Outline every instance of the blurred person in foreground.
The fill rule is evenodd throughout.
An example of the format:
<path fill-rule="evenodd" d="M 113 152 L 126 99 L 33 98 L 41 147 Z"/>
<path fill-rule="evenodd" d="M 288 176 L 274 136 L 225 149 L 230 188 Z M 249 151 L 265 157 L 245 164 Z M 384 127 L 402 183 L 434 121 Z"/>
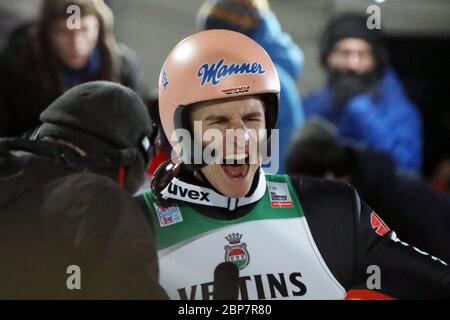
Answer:
<path fill-rule="evenodd" d="M 372 150 L 350 141 L 343 142 L 338 139 L 335 126 L 320 119 L 315 119 L 307 122 L 304 127 L 297 132 L 287 158 L 287 172 L 292 175 L 299 175 L 331 179 L 346 182 L 352 184 L 361 196 L 380 216 L 386 223 L 396 231 L 402 240 L 412 244 L 450 263 L 450 197 L 436 191 L 420 179 L 395 169 L 395 165 L 389 155 L 383 152 Z"/>
<path fill-rule="evenodd" d="M 152 152 L 150 143 L 153 133 L 152 122 L 142 101 L 132 90 L 114 83 L 100 81 L 79 85 L 66 92 L 46 109 L 40 116 L 43 124 L 30 139 L 0 139 L 0 251 L 0 299 L 161 299 L 167 297 L 158 284 L 159 270 L 154 246 L 152 229 L 145 215 L 132 195 L 140 186 Z M 69 290 L 66 284 L 69 280 L 68 267 L 73 265 L 80 268 L 80 290 Z"/>
<path fill-rule="evenodd" d="M 225 295 L 231 299 L 343 299 L 350 289 L 367 288 L 369 266 L 376 265 L 380 268 L 382 283 L 377 290 L 396 298 L 450 298 L 450 269 L 445 263 L 402 242 L 362 200 L 351 186 L 340 182 L 268 174 L 260 167 L 270 150 L 267 146 L 276 127 L 277 113 L 284 113 L 279 104 L 280 83 L 276 68 L 266 51 L 256 42 L 243 34 L 228 30 L 207 30 L 192 35 L 179 42 L 169 54 L 162 67 L 159 80 L 159 113 L 162 127 L 175 151 L 171 159 L 158 168 L 152 180 L 151 190 L 137 197 L 153 222 L 161 273 L 160 282 L 171 299 L 210 299 Z M 229 93 L 230 88 L 240 87 L 251 83 L 249 91 Z M 226 61 L 220 70 L 216 67 L 221 60 Z"/>
<path fill-rule="evenodd" d="M 304 99 L 305 115 L 309 118 L 314 115 L 320 115 L 337 126 L 339 135 L 345 138 L 350 138 L 365 143 L 371 148 L 389 153 L 397 166 L 420 175 L 422 163 L 422 129 L 421 116 L 417 108 L 406 96 L 399 80 L 393 69 L 389 65 L 387 52 L 383 41 L 384 36 L 381 30 L 377 29 L 369 30 L 366 24 L 367 16 L 351 13 L 346 13 L 334 18 L 328 25 L 323 35 L 321 46 L 321 62 L 328 74 L 328 81 L 325 86 Z"/>
<path fill-rule="evenodd" d="M 60 95 L 73 86 L 89 81 L 102 80 L 118 82 L 140 93 L 140 87 L 137 57 L 129 48 L 117 42 L 113 34 L 113 15 L 111 9 L 101 0 L 44 0 L 37 21 L 20 26 L 10 36 L 5 48 L 0 54 L 0 136 L 20 136 L 40 125 L 39 114 Z M 79 28 L 69 29 L 69 23 L 74 21 L 71 13 L 67 13 L 67 7 L 75 5 L 81 9 L 80 24 Z"/>
<path fill-rule="evenodd" d="M 244 0 L 240 1 L 228 0 L 206 0 L 198 12 L 197 23 L 199 30 L 224 29 L 240 32 L 253 39 L 266 50 L 274 63 L 278 73 L 281 85 L 280 104 L 283 112 L 279 114 L 278 124 L 279 132 L 279 174 L 285 173 L 285 160 L 287 149 L 294 133 L 304 122 L 303 108 L 298 90 L 297 83 L 303 71 L 304 58 L 301 49 L 294 43 L 289 35 L 283 31 L 275 14 L 270 8 L 267 0 Z"/>

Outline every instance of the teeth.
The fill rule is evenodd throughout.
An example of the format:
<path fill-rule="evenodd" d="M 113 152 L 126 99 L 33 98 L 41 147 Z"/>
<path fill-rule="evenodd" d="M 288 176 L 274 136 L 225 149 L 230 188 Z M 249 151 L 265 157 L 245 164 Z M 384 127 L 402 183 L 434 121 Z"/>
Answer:
<path fill-rule="evenodd" d="M 242 160 L 246 159 L 248 155 L 245 153 L 241 153 L 237 154 L 232 154 L 225 156 L 225 160 Z"/>

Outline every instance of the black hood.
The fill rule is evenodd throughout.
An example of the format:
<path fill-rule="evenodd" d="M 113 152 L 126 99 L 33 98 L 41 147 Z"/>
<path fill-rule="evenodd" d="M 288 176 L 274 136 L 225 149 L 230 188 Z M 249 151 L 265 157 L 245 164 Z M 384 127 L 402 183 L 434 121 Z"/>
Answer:
<path fill-rule="evenodd" d="M 42 141 L 34 141 L 23 139 L 0 139 L 0 187 L 2 191 L 0 193 L 0 209 L 16 198 L 20 197 L 24 193 L 33 188 L 61 175 L 65 175 L 80 172 L 89 172 L 108 177 L 117 182 L 118 168 L 116 164 L 108 159 L 100 155 L 89 155 L 85 157 L 81 157 L 76 151 L 69 147 L 59 144 Z M 48 170 L 50 166 L 53 170 Z"/>
<path fill-rule="evenodd" d="M 56 146 L 51 149 L 49 143 L 41 142 L 39 146 L 26 140 L 4 140 L 0 140 L 0 185 L 1 189 L 0 196 L 0 210 L 13 200 L 20 197 L 29 190 L 30 190 L 58 175 L 67 169 L 65 165 L 61 166 L 61 162 L 56 155 L 62 150 Z M 49 166 L 49 160 L 54 170 L 48 170 Z M 41 155 L 35 154 L 39 147 L 40 151 Z"/>

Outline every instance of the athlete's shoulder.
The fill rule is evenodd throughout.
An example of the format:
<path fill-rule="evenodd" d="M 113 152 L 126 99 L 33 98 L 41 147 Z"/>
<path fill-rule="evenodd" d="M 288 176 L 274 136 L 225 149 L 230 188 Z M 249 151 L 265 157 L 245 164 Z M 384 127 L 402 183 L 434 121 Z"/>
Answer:
<path fill-rule="evenodd" d="M 300 202 L 307 217 L 312 214 L 316 218 L 319 216 L 326 220 L 328 215 L 334 215 L 338 213 L 342 218 L 346 217 L 352 220 L 354 216 L 360 214 L 361 206 L 361 201 L 354 187 L 347 183 L 338 181 L 300 176 L 280 175 L 266 175 L 267 182 L 283 182 L 291 184 L 293 191 Z"/>
<path fill-rule="evenodd" d="M 325 262 L 333 274 L 347 290 L 351 285 L 353 272 L 352 267 L 354 263 L 356 221 L 358 221 L 361 210 L 361 202 L 354 188 L 347 183 L 329 180 L 292 176 L 289 178 L 292 182 L 314 240 Z M 339 255 L 335 254 L 339 251 Z"/>
<path fill-rule="evenodd" d="M 335 194 L 338 195 L 342 195 L 346 194 L 354 197 L 356 193 L 354 187 L 347 183 L 333 180 L 315 178 L 311 177 L 302 176 L 278 175 L 266 174 L 266 180 L 271 181 L 282 180 L 291 182 L 297 191 L 301 191 L 302 194 L 307 193 L 315 194 L 318 192 L 322 192 L 322 196 L 328 195 L 327 196 Z"/>

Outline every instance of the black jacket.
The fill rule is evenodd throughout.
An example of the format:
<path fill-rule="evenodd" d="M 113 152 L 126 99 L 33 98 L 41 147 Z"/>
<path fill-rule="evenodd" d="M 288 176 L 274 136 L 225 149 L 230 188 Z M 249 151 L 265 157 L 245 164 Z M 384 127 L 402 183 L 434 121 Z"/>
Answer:
<path fill-rule="evenodd" d="M 444 263 L 425 253 L 421 253 L 415 248 L 400 241 L 395 235 L 394 231 L 390 230 L 365 202 L 360 199 L 354 188 L 347 184 L 333 181 L 294 177 L 290 177 L 302 207 L 307 222 L 316 245 L 326 264 L 336 279 L 346 290 L 367 288 L 368 270 L 371 265 L 379 267 L 381 274 L 381 288 L 376 290 L 395 298 L 402 299 L 450 299 L 450 268 Z M 181 208 L 187 206 L 194 208 L 199 214 L 207 216 L 211 219 L 226 220 L 240 219 L 249 213 L 254 207 L 256 203 L 240 207 L 233 211 L 207 205 L 191 203 L 186 195 L 186 201 L 169 199 L 169 204 L 173 201 Z M 188 184 L 204 186 L 187 171 L 182 171 L 178 179 Z M 153 210 L 146 202 L 143 196 L 139 196 L 140 205 L 147 210 L 150 216 L 156 217 Z M 167 226 L 160 229 L 155 222 L 156 232 L 164 232 L 170 237 L 171 227 Z M 196 218 L 184 216 L 186 220 Z"/>
<path fill-rule="evenodd" d="M 389 225 L 394 228 L 401 239 L 414 245 L 450 263 L 450 199 L 447 195 L 438 193 L 420 179 L 396 171 L 393 161 L 384 153 L 363 149 L 348 147 L 348 151 L 353 159 L 354 167 L 354 175 L 352 182 L 359 194 L 383 219 Z"/>
<path fill-rule="evenodd" d="M 27 142 L 28 147 L 6 148 L 0 142 L 0 244 L 0 299 L 45 299 L 49 298 L 64 299 L 83 298 L 120 299 L 124 298 L 157 299 L 166 297 L 158 284 L 159 272 L 154 248 L 152 231 L 144 214 L 130 194 L 109 178 L 92 173 L 70 161 L 73 152 L 64 147 L 37 141 Z M 71 264 L 81 268 L 81 290 L 68 290 L 66 283 L 70 275 L 66 271 Z"/>
<path fill-rule="evenodd" d="M 28 24 L 20 27 L 12 33 L 4 49 L 0 54 L 0 137 L 22 136 L 25 132 L 33 130 L 41 124 L 39 117 L 40 113 L 66 90 L 61 79 L 61 70 L 53 68 L 49 63 L 47 55 L 43 52 L 37 36 L 35 24 Z M 120 45 L 120 52 L 117 53 L 120 64 L 119 82 L 140 94 L 142 90 L 139 78 L 138 62 L 136 54 L 124 45 Z M 86 81 L 105 80 L 100 75 L 86 80 Z"/>
<path fill-rule="evenodd" d="M 294 177 L 292 181 L 297 192 L 314 239 L 325 261 L 336 278 L 346 289 L 362 289 L 367 288 L 368 267 L 374 265 L 379 266 L 381 273 L 381 290 L 376 290 L 395 298 L 402 299 L 450 299 L 450 268 L 437 261 L 427 253 L 421 253 L 412 246 L 398 240 L 388 226 L 379 224 L 373 220 L 373 210 L 363 201 L 359 197 L 355 189 L 346 184 L 330 181 Z"/>

